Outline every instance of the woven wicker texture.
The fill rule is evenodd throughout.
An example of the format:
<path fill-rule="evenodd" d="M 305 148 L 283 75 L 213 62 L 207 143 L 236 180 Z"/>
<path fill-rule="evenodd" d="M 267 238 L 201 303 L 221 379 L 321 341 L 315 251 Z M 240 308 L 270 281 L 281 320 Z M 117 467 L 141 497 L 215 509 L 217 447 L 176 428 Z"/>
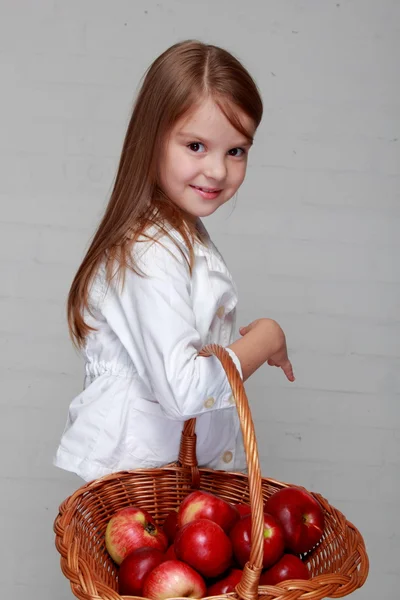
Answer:
<path fill-rule="evenodd" d="M 327 597 L 337 598 L 346 596 L 362 586 L 367 578 L 369 566 L 363 538 L 354 526 L 319 494 L 310 492 L 321 504 L 325 517 L 325 530 L 321 542 L 303 557 L 312 577 L 308 580 L 289 580 L 274 586 L 259 586 L 263 553 L 263 504 L 268 497 L 289 484 L 261 477 L 255 432 L 247 397 L 241 378 L 231 358 L 224 348 L 217 345 L 210 345 L 202 349 L 201 356 L 215 355 L 221 362 L 232 388 L 241 424 L 249 474 L 211 470 L 198 467 L 196 457 L 195 419 L 189 420 L 184 424 L 178 462 L 158 469 L 140 469 L 115 473 L 84 485 L 62 503 L 55 521 L 56 546 L 61 556 L 61 569 L 70 582 L 73 594 L 81 600 L 118 600 L 132 598 L 118 595 L 118 569 L 108 554 L 105 545 L 105 531 L 109 520 L 119 509 L 132 505 L 148 510 L 158 523 L 162 524 L 169 510 L 176 508 L 190 491 L 197 488 L 214 493 L 231 502 L 249 503 L 252 511 L 252 552 L 235 592 L 214 598 L 239 598 L 245 600 L 320 600 Z"/>

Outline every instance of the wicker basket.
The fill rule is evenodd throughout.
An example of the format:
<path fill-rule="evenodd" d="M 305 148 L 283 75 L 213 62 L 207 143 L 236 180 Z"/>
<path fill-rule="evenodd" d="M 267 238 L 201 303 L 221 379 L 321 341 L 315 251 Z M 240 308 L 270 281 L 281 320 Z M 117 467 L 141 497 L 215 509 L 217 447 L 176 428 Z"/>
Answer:
<path fill-rule="evenodd" d="M 321 542 L 303 557 L 311 575 L 310 580 L 289 580 L 274 586 L 259 586 L 263 551 L 263 502 L 276 491 L 291 484 L 261 477 L 254 427 L 245 391 L 239 374 L 227 351 L 219 345 L 208 345 L 201 351 L 202 356 L 215 355 L 222 363 L 232 388 L 241 424 L 249 474 L 198 468 L 196 458 L 195 420 L 191 419 L 184 424 L 178 462 L 158 469 L 140 469 L 115 473 L 84 485 L 62 503 L 55 521 L 56 546 L 61 556 L 61 569 L 70 582 L 73 595 L 82 600 L 119 600 L 132 597 L 118 595 L 118 569 L 105 549 L 105 530 L 109 520 L 117 510 L 130 505 L 136 505 L 150 512 L 158 523 L 162 524 L 168 511 L 177 507 L 190 490 L 197 488 L 217 494 L 229 501 L 250 503 L 252 512 L 252 549 L 249 561 L 243 570 L 243 576 L 234 593 L 223 595 L 218 598 L 239 598 L 245 600 L 320 600 L 327 597 L 338 598 L 348 595 L 365 583 L 369 566 L 363 538 L 355 527 L 320 495 L 312 493 L 322 506 L 325 516 L 325 530 Z"/>

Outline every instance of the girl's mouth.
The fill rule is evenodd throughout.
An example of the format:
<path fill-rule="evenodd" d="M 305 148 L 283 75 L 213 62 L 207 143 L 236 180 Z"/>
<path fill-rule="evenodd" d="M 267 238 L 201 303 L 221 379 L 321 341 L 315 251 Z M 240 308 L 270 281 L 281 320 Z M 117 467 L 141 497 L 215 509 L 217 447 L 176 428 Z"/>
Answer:
<path fill-rule="evenodd" d="M 191 185 L 189 186 L 202 197 L 206 199 L 214 199 L 220 194 L 222 190 L 221 189 L 211 188 L 202 187 Z"/>

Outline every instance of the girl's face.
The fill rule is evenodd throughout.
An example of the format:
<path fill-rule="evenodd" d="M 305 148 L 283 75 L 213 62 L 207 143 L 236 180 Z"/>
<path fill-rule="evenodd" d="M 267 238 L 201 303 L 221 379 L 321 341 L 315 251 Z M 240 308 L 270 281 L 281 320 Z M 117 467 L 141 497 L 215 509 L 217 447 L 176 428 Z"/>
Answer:
<path fill-rule="evenodd" d="M 192 111 L 177 122 L 170 132 L 162 153 L 159 166 L 160 186 L 172 201 L 191 215 L 194 219 L 211 215 L 222 205 L 233 197 L 244 180 L 246 171 L 248 154 L 251 144 L 244 136 L 235 129 L 212 99 L 208 98 Z M 245 128 L 253 134 L 255 129 L 252 119 L 238 109 L 236 114 Z"/>

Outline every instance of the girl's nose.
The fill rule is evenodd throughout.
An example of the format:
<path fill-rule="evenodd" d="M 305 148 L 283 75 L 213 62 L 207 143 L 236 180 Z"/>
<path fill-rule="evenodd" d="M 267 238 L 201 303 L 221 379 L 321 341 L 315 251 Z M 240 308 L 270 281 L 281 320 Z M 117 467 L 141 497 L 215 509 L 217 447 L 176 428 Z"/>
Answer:
<path fill-rule="evenodd" d="M 227 169 L 226 164 L 224 159 L 218 158 L 214 156 L 210 156 L 208 161 L 205 166 L 204 170 L 204 174 L 207 178 L 216 182 L 220 183 L 224 182 L 227 173 Z"/>

